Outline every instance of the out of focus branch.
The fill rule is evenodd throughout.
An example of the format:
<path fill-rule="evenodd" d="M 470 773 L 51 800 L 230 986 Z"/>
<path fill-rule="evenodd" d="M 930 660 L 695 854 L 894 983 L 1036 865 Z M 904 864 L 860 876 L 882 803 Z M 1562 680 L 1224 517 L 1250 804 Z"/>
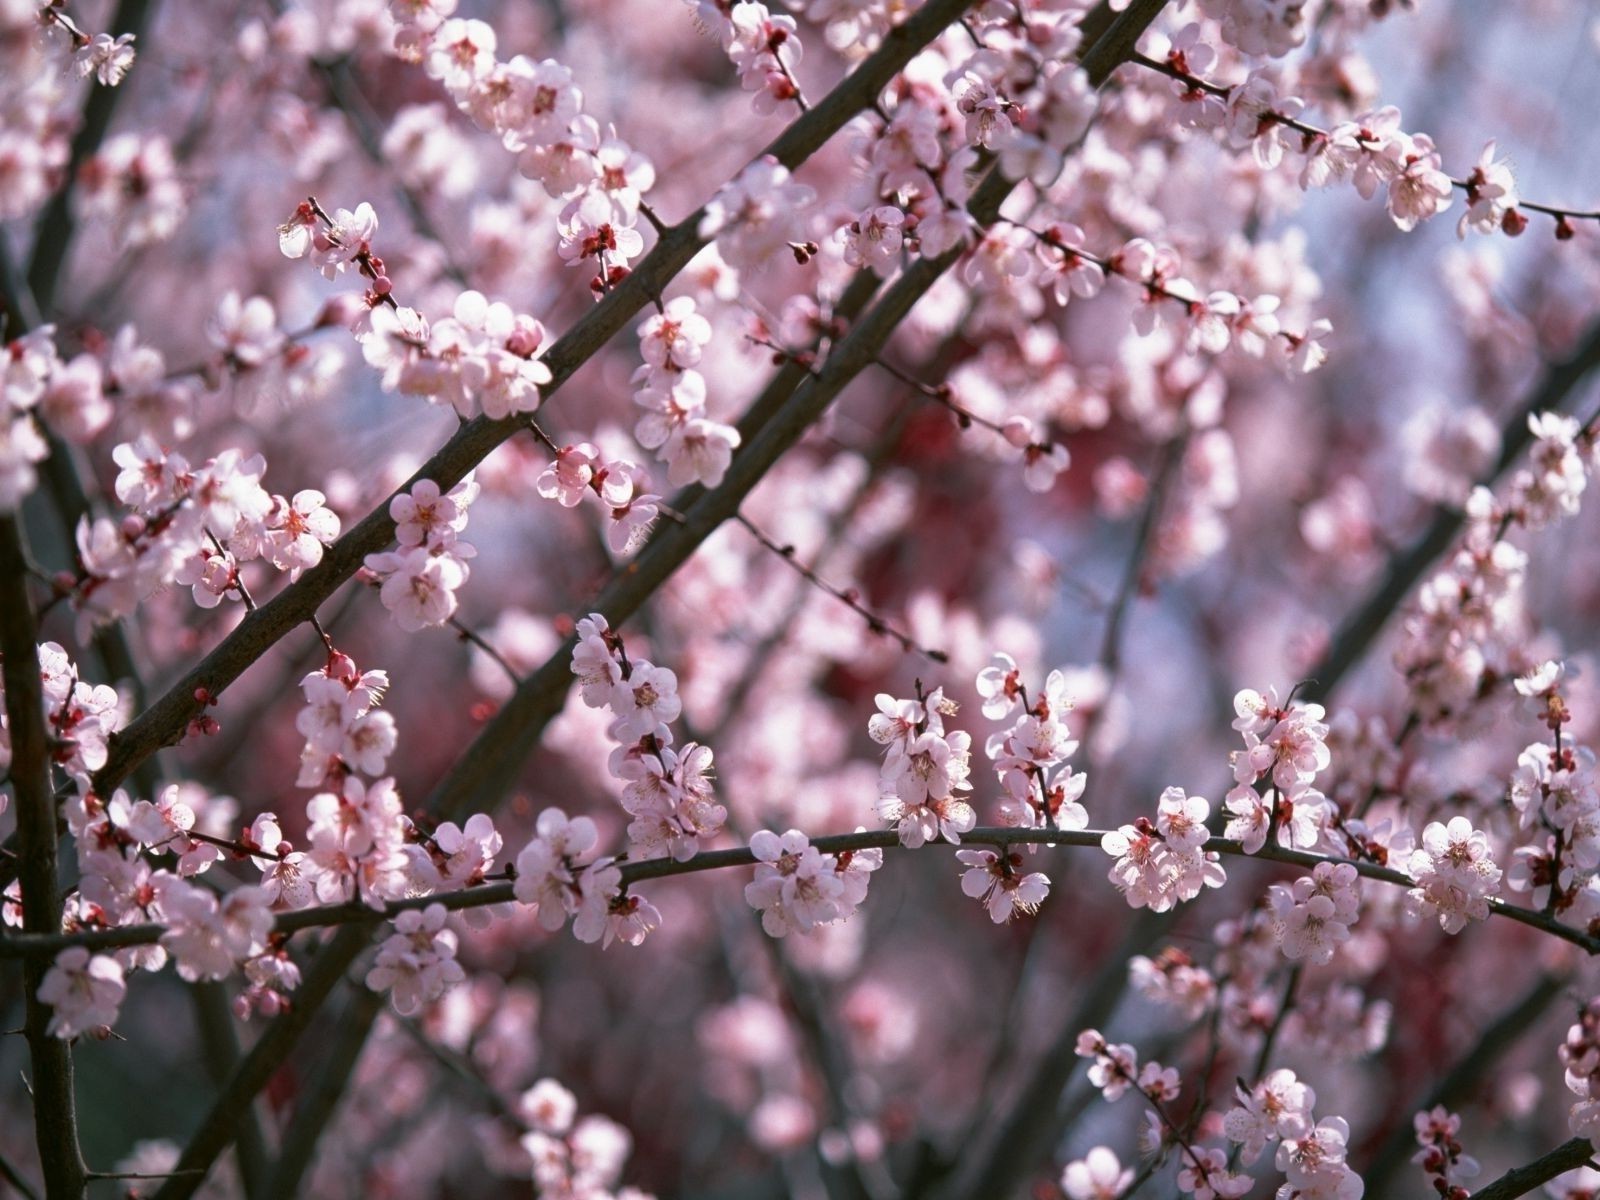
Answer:
<path fill-rule="evenodd" d="M 72 189 L 81 166 L 100 149 L 123 91 L 119 87 L 91 86 L 78 132 L 73 139 L 62 182 L 35 223 L 35 239 L 27 271 L 27 282 L 41 314 L 50 315 L 66 255 L 76 228 L 71 208 Z M 154 8 L 154 0 L 120 0 L 108 29 L 113 35 L 130 34 L 142 39 Z"/>
<path fill-rule="evenodd" d="M 340 1098 L 361 1057 L 369 1031 L 383 1007 L 384 997 L 360 985 L 353 987 L 347 1003 L 337 1019 L 328 1045 L 323 1048 L 316 1072 L 300 1096 L 281 1142 L 282 1148 L 265 1194 L 268 1200 L 290 1200 L 298 1194 L 302 1177 L 314 1161 L 317 1142 L 329 1129 Z"/>
<path fill-rule="evenodd" d="M 1419 1112 L 1442 1105 L 1454 1111 L 1486 1078 L 1505 1053 L 1537 1025 L 1539 1016 L 1564 992 L 1570 981 L 1565 975 L 1542 973 L 1526 993 L 1496 1018 L 1458 1058 L 1453 1068 L 1401 1114 Z M 1397 1122 L 1371 1165 L 1362 1175 L 1371 1195 L 1385 1195 L 1387 1181 L 1408 1162 L 1417 1145 L 1411 1125 L 1403 1119 Z"/>
<path fill-rule="evenodd" d="M 1429 566 L 1447 550 L 1463 524 L 1464 514 L 1459 509 L 1438 507 L 1420 537 L 1390 558 L 1380 582 L 1365 601 L 1341 622 L 1321 660 L 1308 671 L 1308 683 L 1302 692 L 1308 700 L 1321 701 L 1330 696 L 1346 673 L 1359 662 L 1393 616 L 1399 612 L 1407 595 Z M 1501 453 L 1480 482 L 1487 486 L 1500 478 L 1533 440 L 1527 419 L 1533 414 L 1558 408 L 1600 363 L 1600 322 L 1588 330 L 1576 351 L 1564 361 L 1551 365 L 1517 408 L 1507 418 L 1501 432 Z"/>
<path fill-rule="evenodd" d="M 219 1155 L 231 1144 L 254 1099 L 286 1058 L 357 954 L 369 943 L 366 930 L 353 925 L 340 930 L 313 959 L 290 1006 L 267 1026 L 223 1089 L 182 1152 L 175 1169 L 195 1172 L 171 1178 L 155 1194 L 158 1200 L 180 1200 L 195 1193 Z"/>

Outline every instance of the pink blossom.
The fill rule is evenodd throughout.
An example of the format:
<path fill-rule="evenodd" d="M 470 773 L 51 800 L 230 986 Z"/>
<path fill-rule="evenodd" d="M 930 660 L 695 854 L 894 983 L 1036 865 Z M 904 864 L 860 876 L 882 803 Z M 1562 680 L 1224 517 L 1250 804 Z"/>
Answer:
<path fill-rule="evenodd" d="M 38 999 L 53 1010 L 47 1029 L 49 1035 L 69 1039 L 116 1023 L 120 1006 L 126 992 L 123 969 L 113 957 L 93 955 L 82 946 L 71 946 L 60 951 L 39 986 Z"/>

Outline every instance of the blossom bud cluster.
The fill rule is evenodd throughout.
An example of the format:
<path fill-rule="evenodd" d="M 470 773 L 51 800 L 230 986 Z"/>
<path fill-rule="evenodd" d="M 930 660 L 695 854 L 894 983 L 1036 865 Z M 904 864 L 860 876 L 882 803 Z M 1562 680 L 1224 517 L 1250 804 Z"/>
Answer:
<path fill-rule="evenodd" d="M 1461 1126 L 1461 1117 L 1440 1105 L 1414 1114 L 1413 1123 L 1417 1141 L 1422 1148 L 1413 1156 L 1412 1161 L 1420 1166 L 1434 1192 L 1445 1200 L 1469 1200 L 1470 1190 L 1462 1181 L 1474 1178 L 1480 1173 L 1480 1163 L 1465 1153 L 1458 1136 Z"/>
<path fill-rule="evenodd" d="M 432 403 L 450 406 L 463 421 L 481 414 L 496 421 L 537 411 L 542 401 L 541 388 L 553 379 L 548 365 L 539 356 L 548 347 L 545 327 L 533 317 L 515 312 L 505 302 L 490 302 L 477 290 L 466 290 L 455 299 L 451 316 L 430 323 L 413 309 L 370 303 L 356 329 L 366 362 L 381 372 L 384 389 L 427 398 Z"/>
<path fill-rule="evenodd" d="M 467 561 L 476 555 L 476 548 L 459 537 L 467 525 L 469 507 L 480 491 L 470 475 L 446 495 L 433 480 L 419 479 L 407 493 L 398 494 L 390 501 L 389 512 L 396 525 L 397 550 L 367 555 L 363 565 L 381 579 L 380 599 L 402 629 L 412 631 L 443 624 L 453 617 L 458 605 L 456 593 L 470 576 Z"/>
<path fill-rule="evenodd" d="M 1260 850 L 1274 831 L 1279 845 L 1310 850 L 1324 842 L 1335 813 L 1332 805 L 1314 785 L 1316 775 L 1328 767 L 1330 756 L 1326 742 L 1329 731 L 1322 706 L 1297 702 L 1281 705 L 1275 687 L 1263 693 L 1246 688 L 1235 695 L 1233 728 L 1242 734 L 1246 748 L 1231 755 L 1236 786 L 1227 793 L 1224 806 L 1233 814 L 1226 827 L 1226 836 L 1240 841 L 1249 854 Z M 1265 796 L 1258 790 L 1264 784 L 1268 790 Z"/>
<path fill-rule="evenodd" d="M 706 383 L 700 372 L 693 370 L 712 334 L 710 322 L 697 312 L 694 298 L 682 295 L 666 303 L 660 311 L 640 325 L 640 349 L 645 362 L 634 374 L 634 403 L 644 410 L 634 430 L 640 445 L 656 451 L 658 460 L 668 463 L 668 482 L 677 488 L 697 483 L 709 488 L 720 484 L 730 463 L 733 450 L 740 444 L 740 433 L 731 426 L 709 419 L 705 409 Z"/>
<path fill-rule="evenodd" d="M 190 389 L 168 374 L 162 353 L 140 342 L 131 324 L 68 360 L 59 356 L 55 326 L 45 325 L 9 343 L 0 354 L 0 512 L 14 509 L 37 484 L 36 466 L 49 452 L 45 429 L 70 445 L 88 445 L 116 420 L 129 439 L 112 450 L 118 468 L 115 492 L 134 512 L 118 521 L 105 517 L 81 522 L 76 532 L 80 559 L 89 575 L 76 586 L 72 601 L 92 624 L 124 617 L 145 595 L 173 581 L 196 586 L 196 601 L 210 608 L 232 589 L 231 578 L 241 561 L 262 557 L 294 576 L 320 559 L 322 547 L 338 534 L 339 523 L 317 491 L 307 490 L 287 499 L 260 490 L 262 459 L 227 450 L 198 469 L 162 449 L 189 431 Z M 237 296 L 225 297 L 209 332 L 214 345 L 239 348 L 238 367 L 263 365 L 275 346 L 242 344 Z M 269 306 L 263 340 L 273 333 Z M 273 371 L 291 392 L 287 372 Z M 219 550 L 210 534 L 227 544 Z"/>
<path fill-rule="evenodd" d="M 970 735 L 964 731 L 945 732 L 943 718 L 955 714 L 955 704 L 945 698 L 941 688 L 919 699 L 897 699 L 885 692 L 875 697 L 879 712 L 869 719 L 868 732 L 874 741 L 888 748 L 880 771 L 877 813 L 889 825 L 896 828 L 901 844 L 914 849 L 937 837 L 958 845 L 961 835 L 976 826 L 976 811 L 956 793 L 970 791 Z"/>
<path fill-rule="evenodd" d="M 850 919 L 867 895 L 871 874 L 882 865 L 883 850 L 870 848 L 833 855 L 819 852 L 800 830 L 790 830 L 781 836 L 763 829 L 751 836 L 750 849 L 757 859 L 754 878 L 745 888 L 746 903 L 761 913 L 763 929 L 772 937 L 784 937 L 790 932 L 808 934 L 820 926 Z"/>
<path fill-rule="evenodd" d="M 134 799 L 120 788 L 104 801 L 87 787 L 91 772 L 106 761 L 106 738 L 118 721 L 116 692 L 76 682 L 76 670 L 58 647 L 46 643 L 39 654 L 49 723 L 58 733 L 58 765 L 80 785 L 64 806 L 80 872 L 63 917 L 67 928 L 89 930 L 153 923 L 164 927 L 158 940 L 87 958 L 77 946 L 59 956 L 48 991 L 56 1007 L 55 1031 L 66 1038 L 111 1023 L 129 970 L 160 970 L 170 958 L 184 980 L 218 980 L 242 968 L 247 983 L 235 1002 L 240 1015 L 277 1013 L 299 981 L 299 971 L 273 927 L 276 914 L 320 903 L 362 902 L 376 909 L 406 898 L 461 890 L 481 883 L 503 847 L 501 836 L 483 813 L 425 832 L 406 818 L 392 778 L 366 782 L 355 772 L 378 773 L 395 742 L 393 721 L 374 709 L 388 681 L 383 672 L 360 672 L 346 656 L 333 652 L 326 667 L 301 683 L 308 702 L 297 723 L 307 739 L 300 782 L 323 788 L 306 803 L 306 850 L 296 849 L 284 836 L 276 814 L 263 811 L 235 840 L 223 836 L 238 806 L 186 783 L 166 786 L 153 800 Z M 397 1008 L 410 1012 L 460 978 L 442 908 L 425 914 L 408 910 L 376 962 L 373 986 L 394 989 Z M 260 881 L 220 894 L 188 882 L 221 860 L 225 852 L 256 865 Z M 3 911 L 7 924 L 21 920 L 10 891 Z M 171 867 L 155 865 L 162 856 L 171 856 Z"/>
<path fill-rule="evenodd" d="M 1227 881 L 1218 853 L 1203 849 L 1208 837 L 1206 825 L 1211 803 L 1204 797 L 1187 795 L 1182 788 L 1169 787 L 1160 794 L 1156 823 L 1143 817 L 1104 834 L 1100 847 L 1115 860 L 1107 876 L 1134 908 L 1147 907 L 1161 913 L 1198 896 L 1206 887 L 1217 888 Z"/>
<path fill-rule="evenodd" d="M 722 829 L 728 812 L 716 802 L 712 787 L 713 750 L 692 741 L 674 749 L 671 725 L 683 711 L 675 673 L 643 659 L 629 659 L 620 637 L 597 612 L 580 621 L 571 664 L 585 705 L 608 709 L 614 717 L 608 733 L 616 743 L 608 762 L 610 773 L 623 784 L 622 806 L 632 819 L 628 829 L 632 858 L 669 857 L 681 861 L 691 857 Z"/>
<path fill-rule="evenodd" d="M 1009 729 L 991 734 L 984 747 L 1006 795 L 1000 806 L 1000 823 L 1024 829 L 1050 828 L 1070 830 L 1087 828 L 1088 816 L 1081 802 L 1088 778 L 1065 763 L 1079 748 L 1064 720 L 1072 705 L 1067 675 L 1058 669 L 1049 673 L 1042 691 L 1030 702 L 1016 663 L 1009 655 L 996 652 L 990 666 L 979 673 L 976 682 L 984 716 L 995 721 L 1013 720 Z"/>

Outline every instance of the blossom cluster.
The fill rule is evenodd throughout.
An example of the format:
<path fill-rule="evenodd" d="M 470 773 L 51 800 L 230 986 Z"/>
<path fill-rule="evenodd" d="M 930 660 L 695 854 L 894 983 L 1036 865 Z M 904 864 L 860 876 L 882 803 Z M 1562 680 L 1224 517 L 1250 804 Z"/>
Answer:
<path fill-rule="evenodd" d="M 683 707 L 675 673 L 641 658 L 629 658 L 622 640 L 601 614 L 593 613 L 579 621 L 571 665 L 586 706 L 609 709 L 613 719 L 607 734 L 616 744 L 608 759 L 609 773 L 623 785 L 622 806 L 632 819 L 628 827 L 632 857 L 688 859 L 721 830 L 728 813 L 716 800 L 712 788 L 713 750 L 693 741 L 674 749 L 671 723 L 679 718 Z"/>
<path fill-rule="evenodd" d="M 577 1117 L 577 1097 L 555 1080 L 546 1078 L 537 1082 L 519 1098 L 515 1112 L 527 1129 L 519 1141 L 531 1159 L 533 1179 L 540 1195 L 556 1200 L 653 1200 L 648 1194 L 628 1186 L 614 1191 L 633 1147 L 632 1138 L 624 1126 L 596 1113 Z"/>
<path fill-rule="evenodd" d="M 957 711 L 939 688 L 924 697 L 919 690 L 918 699 L 898 699 L 884 692 L 876 697 L 878 711 L 867 723 L 871 739 L 887 748 L 879 776 L 878 816 L 897 831 L 902 845 L 915 849 L 938 836 L 955 845 L 976 823 L 976 811 L 958 793 L 970 791 L 970 734 L 959 730 L 946 733 L 943 720 Z"/>
<path fill-rule="evenodd" d="M 552 372 L 541 356 L 549 336 L 541 322 L 473 289 L 462 290 L 454 300 L 451 316 L 431 322 L 419 310 L 398 304 L 385 263 L 371 248 L 378 229 L 377 214 L 368 202 L 330 214 L 308 198 L 278 230 L 280 251 L 288 258 L 306 257 L 329 279 L 354 266 L 370 283 L 349 324 L 367 363 L 380 372 L 383 390 L 427 397 L 431 403 L 449 406 L 463 421 L 481 415 L 497 421 L 537 411 L 542 400 L 541 388 L 552 381 Z"/>
<path fill-rule="evenodd" d="M 793 70 L 802 61 L 804 48 L 798 36 L 795 18 L 786 14 L 773 14 L 766 5 L 755 0 L 732 4 L 703 0 L 697 7 L 697 15 L 702 25 L 717 37 L 738 72 L 742 89 L 753 93 L 753 108 L 760 116 L 776 112 L 785 101 L 804 106 Z"/>
<path fill-rule="evenodd" d="M 1281 704 L 1275 687 L 1261 693 L 1248 688 L 1235 695 L 1233 728 L 1242 734 L 1246 749 L 1232 753 L 1235 786 L 1225 796 L 1225 807 L 1231 815 L 1225 835 L 1241 842 L 1247 852 L 1255 853 L 1274 835 L 1279 845 L 1310 850 L 1328 840 L 1328 828 L 1335 815 L 1331 803 L 1314 785 L 1316 776 L 1329 766 L 1330 756 L 1326 742 L 1329 730 L 1322 705 L 1293 702 Z"/>
<path fill-rule="evenodd" d="M 629 554 L 643 544 L 660 512 L 661 496 L 650 491 L 648 473 L 639 465 L 624 459 L 607 460 L 599 449 L 591 443 L 585 442 L 556 448 L 552 460 L 538 476 L 536 484 L 540 496 L 555 500 L 565 507 L 576 507 L 588 493 L 596 496 L 607 515 L 607 541 L 613 553 Z"/>
<path fill-rule="evenodd" d="M 1412 851 L 1405 867 L 1417 884 L 1406 895 L 1411 911 L 1436 916 L 1442 928 L 1449 933 L 1459 933 L 1470 920 L 1486 920 L 1490 910 L 1489 901 L 1498 893 L 1502 872 L 1495 862 L 1486 832 L 1474 828 L 1468 817 L 1454 816 L 1447 822 L 1430 822 L 1423 831 L 1420 846 Z"/>
<path fill-rule="evenodd" d="M 1214 49 L 1200 40 L 1201 26 L 1191 23 L 1173 37 L 1164 62 L 1174 79 L 1175 115 L 1180 124 L 1212 131 L 1235 150 L 1249 150 L 1263 169 L 1277 168 L 1288 150 L 1304 155 L 1298 183 L 1304 190 L 1350 181 L 1363 199 L 1371 199 L 1381 187 L 1385 192 L 1387 210 L 1398 228 L 1407 231 L 1450 208 L 1457 187 L 1465 193 L 1467 203 L 1456 230 L 1463 239 L 1468 229 L 1519 236 L 1528 227 L 1509 162 L 1498 155 L 1495 141 L 1488 142 L 1467 179 L 1458 182 L 1444 171 L 1441 155 L 1429 135 L 1404 132 L 1399 109 L 1391 104 L 1361 114 L 1325 130 L 1300 120 L 1305 101 L 1283 91 L 1282 74 L 1275 68 L 1253 68 L 1239 84 L 1224 89 L 1199 78 L 1215 59 Z M 1570 222 L 1558 217 L 1557 238 L 1572 236 Z"/>
<path fill-rule="evenodd" d="M 1009 728 L 991 735 L 984 746 L 1006 795 L 1000 806 L 1001 823 L 1024 829 L 1084 829 L 1088 823 L 1087 812 L 1081 802 L 1088 778 L 1065 763 L 1079 748 L 1064 719 L 1073 705 L 1068 676 L 1061 670 L 1050 671 L 1042 690 L 1030 701 L 1016 662 L 1008 655 L 999 652 L 975 680 L 984 716 L 995 721 L 1013 720 Z"/>
<path fill-rule="evenodd" d="M 374 963 L 365 978 L 366 986 L 375 991 L 388 991 L 395 1009 L 403 1015 L 411 1015 L 465 978 L 464 968 L 456 960 L 457 940 L 453 931 L 445 927 L 447 913 L 443 905 L 433 904 L 422 910 L 412 909 L 398 914 L 393 924 L 395 932 L 380 944 Z"/>
<path fill-rule="evenodd" d="M 1359 879 L 1355 866 L 1348 863 L 1318 863 L 1310 876 L 1301 877 L 1289 885 L 1273 884 L 1268 889 L 1268 904 L 1273 914 L 1275 929 L 1285 956 L 1291 960 L 1303 960 L 1313 965 L 1323 965 L 1331 961 L 1341 944 L 1350 938 L 1350 927 L 1359 916 L 1360 898 Z"/>
<path fill-rule="evenodd" d="M 573 934 L 582 942 L 602 941 L 608 947 L 615 938 L 636 945 L 661 924 L 660 912 L 645 899 L 621 892 L 621 873 L 613 858 L 598 855 L 598 829 L 589 817 L 570 818 L 559 808 L 547 808 L 537 817 L 535 837 L 520 851 L 516 859 L 514 892 L 517 900 L 535 907 L 540 926 L 551 931 L 561 929 L 569 917 L 574 917 Z"/>
<path fill-rule="evenodd" d="M 878 849 L 855 850 L 835 855 L 819 852 L 802 831 L 790 830 L 781 836 L 763 829 L 750 837 L 750 849 L 757 860 L 753 879 L 743 890 L 747 904 L 761 913 L 762 927 L 772 937 L 784 937 L 790 932 L 808 934 L 820 926 L 848 920 L 865 899 L 872 875 L 882 864 L 883 852 Z"/>
<path fill-rule="evenodd" d="M 296 728 L 306 738 L 297 785 L 305 787 L 337 786 L 347 775 L 358 773 L 373 777 L 381 776 L 398 740 L 396 723 L 390 714 L 377 708 L 389 684 L 388 674 L 381 670 L 361 671 L 347 655 L 334 652 L 322 669 L 307 674 L 300 683 L 306 705 L 296 717 Z"/>
<path fill-rule="evenodd" d="M 1315 1092 L 1286 1068 L 1271 1072 L 1248 1090 L 1242 1085 L 1236 1088 L 1237 1105 L 1223 1117 L 1224 1136 L 1240 1145 L 1244 1163 L 1254 1163 L 1270 1141 L 1278 1142 L 1274 1165 L 1287 1179 L 1279 1194 L 1288 1197 L 1326 1197 L 1330 1200 L 1358 1200 L 1365 1190 L 1362 1180 L 1347 1164 L 1349 1125 L 1342 1117 L 1328 1117 L 1318 1120 L 1314 1117 Z"/>
<path fill-rule="evenodd" d="M 1208 839 L 1206 823 L 1211 803 L 1202 796 L 1188 796 L 1181 787 L 1167 787 L 1161 794 L 1155 823 L 1144 817 L 1104 833 L 1100 847 L 1115 860 L 1108 876 L 1132 907 L 1164 912 L 1199 895 L 1205 888 L 1218 888 L 1227 880 L 1217 852 L 1203 849 Z"/>
<path fill-rule="evenodd" d="M 1564 663 L 1548 661 L 1514 682 L 1515 689 L 1548 723 L 1554 735 L 1552 742 L 1530 744 L 1519 756 L 1509 784 L 1509 799 L 1517 814 L 1519 835 L 1529 840 L 1514 850 L 1505 881 L 1515 891 L 1530 892 L 1534 906 L 1569 914 L 1581 924 L 1589 919 L 1599 900 L 1592 887 L 1600 866 L 1600 790 L 1595 777 L 1595 757 L 1591 749 L 1563 738 L 1560 731 L 1572 718 L 1563 694 Z"/>
<path fill-rule="evenodd" d="M 636 227 L 642 197 L 655 183 L 655 170 L 649 159 L 583 111 L 583 94 L 568 68 L 551 58 L 535 62 L 521 54 L 503 62 L 496 57 L 498 39 L 494 29 L 484 21 L 450 16 L 456 6 L 448 0 L 421 4 L 400 2 L 391 5 L 398 24 L 395 47 L 400 56 L 421 63 L 427 75 L 441 83 L 459 108 L 481 128 L 498 136 L 507 150 L 517 155 L 520 173 L 542 185 L 551 197 L 565 201 L 558 219 L 561 258 L 571 265 L 593 266 L 595 290 L 603 291 L 626 273 L 629 261 L 642 251 L 643 239 Z"/>
<path fill-rule="evenodd" d="M 1600 999 L 1591 999 L 1579 1012 L 1577 1021 L 1570 1027 L 1558 1052 L 1568 1090 L 1578 1098 L 1569 1111 L 1569 1125 L 1574 1136 L 1591 1137 L 1600 1133 Z"/>
<path fill-rule="evenodd" d="M 73 583 L 71 598 L 83 624 L 104 624 L 128 615 L 151 593 L 172 581 L 187 586 L 200 608 L 215 608 L 223 599 L 243 600 L 246 593 L 240 571 L 245 563 L 261 560 L 294 578 L 321 561 L 325 547 L 337 537 L 342 524 L 319 490 L 303 489 L 290 498 L 268 492 L 260 483 L 266 470 L 263 457 L 226 449 L 200 466 L 191 466 L 183 454 L 167 450 L 148 436 L 114 447 L 113 458 L 120 469 L 115 482 L 116 495 L 132 512 L 117 522 L 108 517 L 83 518 L 76 533 L 81 576 Z"/>
<path fill-rule="evenodd" d="M 712 334 L 710 322 L 698 312 L 693 298 L 682 295 L 666 303 L 658 313 L 644 322 L 639 329 L 640 349 L 645 362 L 634 375 L 634 403 L 644 410 L 634 433 L 642 447 L 656 451 L 658 459 L 668 465 L 668 481 L 677 488 L 696 483 L 712 488 L 721 483 L 741 438 L 735 428 L 708 418 L 705 407 L 706 387 L 703 375 L 694 368 Z M 743 4 L 737 11 L 760 6 Z"/>
<path fill-rule="evenodd" d="M 1135 1048 L 1127 1044 L 1109 1044 L 1098 1030 L 1090 1029 L 1078 1033 L 1074 1053 L 1091 1061 L 1088 1078 L 1107 1101 L 1115 1101 L 1131 1090 L 1144 1098 L 1150 1108 L 1140 1142 L 1143 1150 L 1153 1156 L 1164 1156 L 1169 1146 L 1176 1146 L 1181 1154 L 1177 1182 L 1178 1191 L 1196 1196 L 1198 1200 L 1227 1200 L 1243 1196 L 1254 1186 L 1254 1179 L 1231 1168 L 1227 1155 L 1217 1148 L 1201 1148 L 1172 1122 L 1167 1107 L 1180 1093 L 1179 1071 L 1149 1060 L 1140 1066 Z"/>
<path fill-rule="evenodd" d="M 444 494 L 435 481 L 419 479 L 408 492 L 395 495 L 389 507 L 399 548 L 366 556 L 364 566 L 381 580 L 380 599 L 402 629 L 408 632 L 442 624 L 452 618 L 458 606 L 457 592 L 470 576 L 467 561 L 476 555 L 476 548 L 459 537 L 467 525 L 469 507 L 480 491 L 470 476 Z"/>

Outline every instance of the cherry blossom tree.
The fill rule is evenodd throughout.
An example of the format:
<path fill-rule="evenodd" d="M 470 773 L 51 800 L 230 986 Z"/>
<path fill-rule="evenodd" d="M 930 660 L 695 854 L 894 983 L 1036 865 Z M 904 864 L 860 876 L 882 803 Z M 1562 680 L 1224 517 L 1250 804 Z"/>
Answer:
<path fill-rule="evenodd" d="M 1600 1196 L 1600 699 L 1594 638 L 1600 559 L 1587 477 L 1600 467 L 1600 217 L 1591 162 L 1600 26 L 1582 3 L 1414 5 L 1407 0 L 554 0 L 280 0 L 259 4 L 0 0 L 0 1180 L 20 1196 L 755 1198 L 870 1200 L 1447 1197 Z"/>

